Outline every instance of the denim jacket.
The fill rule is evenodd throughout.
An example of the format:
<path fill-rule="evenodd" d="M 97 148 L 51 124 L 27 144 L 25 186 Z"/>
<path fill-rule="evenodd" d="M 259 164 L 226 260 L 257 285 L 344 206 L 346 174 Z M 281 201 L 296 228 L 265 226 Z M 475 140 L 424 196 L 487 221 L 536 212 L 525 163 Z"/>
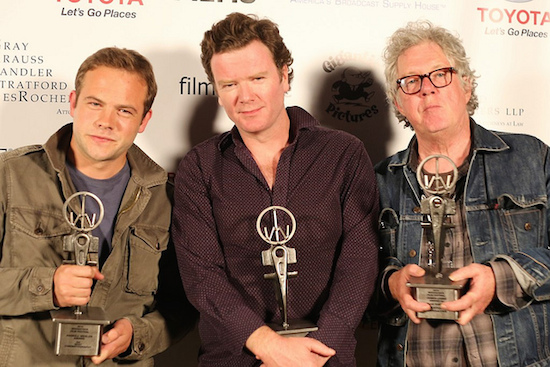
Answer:
<path fill-rule="evenodd" d="M 497 347 L 499 366 L 550 366 L 550 263 L 549 237 L 550 221 L 550 212 L 547 207 L 550 190 L 550 154 L 548 146 L 532 136 L 488 131 L 471 120 L 473 135 L 473 151 L 462 197 L 473 258 L 476 263 L 485 263 L 492 260 L 506 261 L 511 267 L 529 302 L 526 306 L 518 310 L 509 309 L 491 313 Z M 408 148 L 381 162 L 375 166 L 380 191 L 381 203 L 380 225 L 382 270 L 391 267 L 399 268 L 419 261 L 422 217 L 420 210 L 421 190 L 416 179 L 416 173 L 409 168 L 408 163 L 415 136 Z M 405 366 L 406 341 L 409 319 L 398 305 L 390 312 L 385 312 L 380 324 L 378 364 L 382 366 Z M 387 310 L 391 305 L 381 305 Z"/>
<path fill-rule="evenodd" d="M 55 356 L 53 342 L 53 324 L 49 311 L 55 308 L 53 301 L 53 273 L 68 255 L 63 249 L 63 237 L 72 232 L 63 215 L 63 203 L 74 191 L 65 163 L 73 126 L 67 125 L 54 134 L 44 146 L 38 145 L 20 148 L 0 155 L 0 313 L 0 366 L 77 366 L 77 358 L 70 356 Z M 123 318 L 130 320 L 134 331 L 131 347 L 125 356 L 125 363 L 142 366 L 153 366 L 153 355 L 164 350 L 174 341 L 175 331 L 183 331 L 182 324 L 191 313 L 186 314 L 184 296 L 169 236 L 171 217 L 172 185 L 168 184 L 166 172 L 134 145 L 128 151 L 128 159 L 132 172 L 117 216 L 112 243 L 112 250 L 101 271 L 105 278 L 96 282 L 88 305 L 103 308 L 108 318 L 113 321 Z M 118 365 L 117 360 L 107 360 L 102 366 Z"/>

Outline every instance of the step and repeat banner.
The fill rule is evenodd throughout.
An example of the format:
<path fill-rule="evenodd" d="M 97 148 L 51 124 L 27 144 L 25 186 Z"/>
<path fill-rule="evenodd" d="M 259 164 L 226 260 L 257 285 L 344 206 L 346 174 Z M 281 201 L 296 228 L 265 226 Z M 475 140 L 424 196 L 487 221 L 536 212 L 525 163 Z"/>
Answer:
<path fill-rule="evenodd" d="M 0 8 L 0 151 L 43 142 L 59 127 L 70 121 L 68 96 L 74 85 L 74 77 L 81 61 L 100 48 L 114 46 L 136 49 L 150 59 L 155 69 L 159 90 L 153 109 L 153 118 L 146 131 L 138 136 L 137 144 L 169 172 L 173 172 L 179 160 L 194 145 L 214 134 L 230 129 L 232 124 L 218 105 L 214 91 L 201 67 L 199 46 L 204 32 L 227 14 L 236 11 L 270 18 L 278 24 L 282 35 L 294 58 L 295 79 L 286 100 L 287 105 L 301 105 L 327 126 L 351 132 L 362 139 L 375 162 L 405 147 L 413 132 L 399 124 L 385 101 L 382 54 L 388 35 L 411 20 L 427 19 L 458 34 L 463 41 L 479 78 L 480 107 L 474 116 L 479 123 L 490 129 L 529 133 L 550 144 L 546 105 L 550 100 L 550 2 L 543 0 L 179 0 L 1 0 Z M 346 90 L 361 84 L 363 93 L 348 95 Z"/>
<path fill-rule="evenodd" d="M 138 50 L 153 63 L 160 91 L 153 106 L 153 117 L 144 133 L 137 136 L 137 144 L 169 172 L 174 172 L 178 162 L 192 146 L 213 135 L 230 129 L 232 124 L 218 105 L 213 87 L 209 84 L 201 66 L 199 45 L 205 31 L 228 14 L 237 11 L 269 18 L 278 24 L 282 35 L 294 58 L 295 79 L 285 103 L 304 107 L 326 126 L 347 131 L 361 138 L 374 163 L 405 147 L 413 133 L 398 123 L 385 100 L 382 54 L 387 38 L 410 20 L 427 19 L 458 34 L 463 41 L 478 76 L 480 107 L 474 117 L 482 125 L 490 129 L 535 135 L 550 145 L 550 131 L 546 108 L 550 100 L 550 2 L 546 0 L 0 0 L 0 153 L 24 145 L 42 143 L 61 126 L 71 121 L 68 95 L 73 88 L 76 71 L 85 58 L 100 48 L 114 46 Z M 185 357 L 184 365 L 194 366 L 199 341 L 195 333 L 164 354 L 161 365 L 179 365 Z M 354 94 L 348 92 L 358 86 L 362 92 Z M 358 366 L 370 364 L 358 357 Z M 372 333 L 370 343 L 374 347 L 376 335 Z M 371 359 L 374 352 L 367 348 Z"/>
<path fill-rule="evenodd" d="M 202 69 L 199 46 L 204 32 L 227 14 L 235 11 L 267 17 L 276 22 L 294 58 L 295 79 L 286 100 L 287 105 L 301 105 L 327 126 L 348 131 L 362 139 L 374 162 L 405 147 L 413 133 L 397 122 L 385 100 L 382 54 L 387 38 L 409 20 L 427 19 L 458 34 L 463 41 L 479 78 L 480 107 L 474 116 L 479 123 L 490 129 L 529 133 L 550 144 L 550 129 L 547 122 L 546 104 L 550 102 L 550 3 L 545 0 L 205 0 L 1 0 L 0 8 L 0 151 L 43 142 L 62 125 L 70 121 L 68 96 L 74 85 L 74 77 L 79 66 L 86 57 L 102 47 L 115 46 L 136 49 L 150 59 L 155 69 L 159 90 L 153 109 L 153 118 L 146 131 L 138 136 L 137 144 L 171 173 L 189 148 L 212 135 L 230 129 L 232 124 L 218 105 L 214 91 Z M 356 85 L 363 85 L 364 95 L 347 95 L 345 91 Z"/>

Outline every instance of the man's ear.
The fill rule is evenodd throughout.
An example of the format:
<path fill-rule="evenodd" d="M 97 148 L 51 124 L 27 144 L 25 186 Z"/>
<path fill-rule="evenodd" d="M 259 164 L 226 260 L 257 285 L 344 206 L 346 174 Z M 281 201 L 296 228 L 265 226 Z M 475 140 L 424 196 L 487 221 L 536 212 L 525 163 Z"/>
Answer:
<path fill-rule="evenodd" d="M 146 130 L 145 129 L 148 123 L 152 116 L 152 109 L 150 109 L 145 115 L 142 120 L 139 128 L 138 133 L 141 133 Z"/>
<path fill-rule="evenodd" d="M 74 90 L 73 89 L 70 93 L 69 97 L 70 103 L 70 113 L 71 117 L 74 117 L 74 111 L 76 107 L 77 101 L 76 91 Z"/>

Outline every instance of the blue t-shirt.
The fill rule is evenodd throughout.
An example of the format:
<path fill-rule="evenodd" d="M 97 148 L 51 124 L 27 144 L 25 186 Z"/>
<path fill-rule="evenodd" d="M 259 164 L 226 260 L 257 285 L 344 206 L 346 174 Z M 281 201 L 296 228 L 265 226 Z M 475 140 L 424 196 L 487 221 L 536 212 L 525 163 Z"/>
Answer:
<path fill-rule="evenodd" d="M 67 166 L 73 183 L 77 191 L 87 191 L 97 195 L 103 204 L 104 208 L 104 216 L 99 226 L 92 231 L 92 235 L 99 238 L 99 242 L 98 257 L 100 270 L 111 250 L 112 238 L 118 211 L 131 174 L 130 166 L 127 161 L 123 168 L 117 174 L 110 178 L 106 179 L 95 179 L 87 176 L 78 170 L 71 162 L 67 161 Z M 91 200 L 85 204 L 89 207 L 91 213 L 99 213 L 99 206 L 95 200 Z"/>

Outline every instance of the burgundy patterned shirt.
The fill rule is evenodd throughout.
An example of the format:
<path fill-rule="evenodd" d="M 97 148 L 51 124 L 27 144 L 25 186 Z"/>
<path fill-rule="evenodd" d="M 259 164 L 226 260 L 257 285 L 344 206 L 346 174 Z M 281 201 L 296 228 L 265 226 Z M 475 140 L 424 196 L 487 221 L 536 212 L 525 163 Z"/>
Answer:
<path fill-rule="evenodd" d="M 308 335 L 335 349 L 337 353 L 326 366 L 354 366 L 355 343 L 354 333 L 372 294 L 377 275 L 377 238 L 378 192 L 371 162 L 361 141 L 347 133 L 321 127 L 317 121 L 301 108 L 293 107 L 286 109 L 291 121 L 289 146 L 282 152 L 277 168 L 275 183 L 271 190 L 235 127 L 231 131 L 210 139 L 194 147 L 180 163 L 176 176 L 176 183 L 173 233 L 181 275 L 188 297 L 201 314 L 199 326 L 201 345 L 200 366 L 247 367 L 262 364 L 243 346 L 251 333 L 267 322 L 282 323 L 272 281 L 264 279 L 264 274 L 273 273 L 273 267 L 263 266 L 261 252 L 270 247 L 256 231 L 256 218 L 267 207 L 277 205 L 289 209 L 296 218 L 296 233 L 286 245 L 296 249 L 297 263 L 289 265 L 289 271 L 298 271 L 297 276 L 288 280 L 288 310 L 290 319 L 305 318 L 318 324 L 319 330 Z"/>

